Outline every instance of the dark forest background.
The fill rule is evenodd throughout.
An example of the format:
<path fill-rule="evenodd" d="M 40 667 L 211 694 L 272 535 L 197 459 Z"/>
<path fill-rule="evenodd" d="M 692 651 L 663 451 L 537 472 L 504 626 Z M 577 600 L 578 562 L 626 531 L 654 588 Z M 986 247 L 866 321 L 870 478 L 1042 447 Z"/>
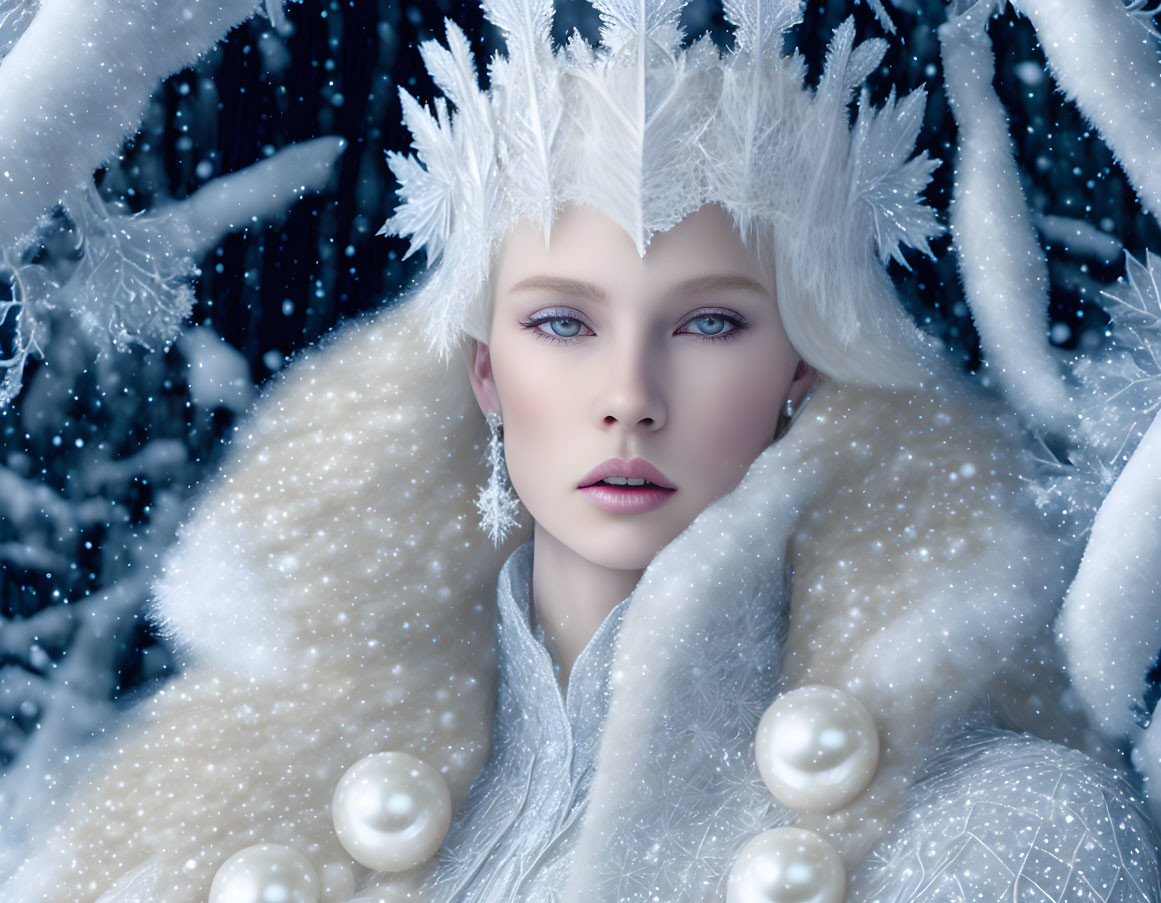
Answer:
<path fill-rule="evenodd" d="M 200 63 L 159 85 L 140 132 L 96 181 L 102 197 L 145 211 L 161 198 L 184 198 L 208 180 L 251 164 L 289 144 L 322 135 L 342 135 L 349 142 L 328 192 L 300 201 L 280 223 L 230 235 L 202 260 L 195 308 L 184 335 L 166 351 L 133 350 L 101 355 L 64 314 L 42 359 L 29 364 L 21 394 L 0 415 L 0 771 L 36 757 L 35 747 L 65 749 L 100 731 L 104 718 L 152 690 L 176 669 L 169 651 L 144 616 L 151 578 L 202 483 L 214 470 L 233 426 L 267 381 L 300 350 L 351 318 L 387 305 L 423 266 L 422 253 L 405 261 L 406 242 L 375 235 L 394 207 L 394 182 L 383 153 L 409 147 L 397 94 L 400 84 L 424 102 L 434 93 L 419 58 L 418 41 L 444 37 L 443 16 L 451 16 L 474 38 L 481 60 L 503 45 L 472 3 L 401 4 L 387 0 L 306 0 L 288 5 L 285 34 L 260 15 L 236 30 Z M 1035 215 L 1080 219 L 1092 227 L 1089 242 L 1062 248 L 1043 230 L 1051 268 L 1050 340 L 1065 349 L 1098 347 L 1105 321 L 1099 293 L 1123 271 L 1122 247 L 1140 258 L 1146 247 L 1161 248 L 1157 226 L 1144 215 L 1110 154 L 1050 80 L 1031 26 L 1010 9 L 990 24 L 997 55 L 996 89 L 1009 111 L 1026 195 Z M 893 12 L 899 30 L 871 87 L 876 100 L 927 83 L 930 99 L 920 146 L 942 160 L 927 197 L 946 220 L 956 134 L 941 84 L 936 28 L 945 18 L 945 3 L 932 1 Z M 969 369 L 979 367 L 978 345 L 945 236 L 935 244 L 936 260 L 912 256 L 913 269 L 894 266 L 892 274 L 915 317 L 944 339 Z M 886 36 L 867 5 L 857 2 L 810 2 L 796 41 L 817 79 L 830 33 L 846 15 L 854 15 L 861 37 Z M 691 36 L 710 28 L 723 46 L 731 42 L 716 4 L 694 0 L 683 15 Z M 561 3 L 555 31 L 559 41 L 575 26 L 596 41 L 597 15 L 584 3 Z M 194 363 L 209 356 L 238 379 L 229 394 L 199 390 Z"/>

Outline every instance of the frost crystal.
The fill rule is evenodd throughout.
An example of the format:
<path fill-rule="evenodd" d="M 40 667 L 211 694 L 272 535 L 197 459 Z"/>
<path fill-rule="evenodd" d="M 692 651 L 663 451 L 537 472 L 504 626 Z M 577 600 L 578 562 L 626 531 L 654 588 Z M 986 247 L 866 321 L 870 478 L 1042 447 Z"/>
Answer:
<path fill-rule="evenodd" d="M 519 502 L 509 487 L 499 430 L 501 424 L 499 414 L 494 411 L 488 411 L 487 418 L 491 435 L 486 454 L 485 463 L 489 470 L 489 477 L 485 486 L 481 487 L 476 504 L 483 524 L 489 532 L 489 536 L 498 549 L 509 531 L 519 525 L 516 518 L 519 508 Z"/>
<path fill-rule="evenodd" d="M 83 227 L 83 256 L 72 281 L 78 284 L 70 303 L 96 344 L 123 350 L 135 342 L 152 351 L 167 345 L 177 336 L 182 322 L 192 309 L 194 298 L 191 282 L 198 268 L 184 247 L 188 243 L 175 240 L 163 217 L 112 215 L 93 189 L 86 192 L 86 203 L 76 209 Z"/>
<path fill-rule="evenodd" d="M 1078 364 L 1076 374 L 1089 396 L 1079 423 L 1080 438 L 1114 474 L 1120 470 L 1161 408 L 1161 256 L 1149 251 L 1144 264 L 1126 253 L 1126 273 L 1113 288 L 1102 293 L 1108 299 L 1111 319 L 1108 345 L 1101 360 L 1085 359 Z"/>

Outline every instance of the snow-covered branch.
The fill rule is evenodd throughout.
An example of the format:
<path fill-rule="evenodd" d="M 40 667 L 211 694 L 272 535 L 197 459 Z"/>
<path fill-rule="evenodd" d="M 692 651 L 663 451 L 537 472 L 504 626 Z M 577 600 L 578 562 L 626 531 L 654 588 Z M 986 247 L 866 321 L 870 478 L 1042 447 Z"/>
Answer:
<path fill-rule="evenodd" d="M 29 4 L 0 4 L 0 47 L 11 47 L 0 62 L 0 244 L 12 297 L 0 300 L 0 326 L 8 321 L 7 347 L 0 348 L 0 408 L 20 392 L 25 364 L 49 342 L 49 313 L 64 310 L 78 316 L 90 338 L 105 350 L 139 344 L 152 349 L 166 346 L 176 338 L 193 305 L 198 258 L 228 232 L 274 218 L 304 194 L 322 190 L 345 143 L 339 138 L 319 139 L 288 148 L 246 170 L 213 181 L 185 201 L 133 217 L 105 203 L 95 190 L 92 175 L 137 128 L 148 99 L 163 78 L 187 65 L 256 9 L 257 0 L 189 0 L 179 11 L 165 4 L 117 2 L 113 0 L 45 0 L 33 16 Z M 74 227 L 77 264 L 65 273 L 29 259 L 51 225 L 48 210 L 62 209 Z M 270 0 L 265 9 L 281 11 L 281 0 Z"/>
<path fill-rule="evenodd" d="M 1143 204 L 1156 217 L 1161 217 L 1161 60 L 1155 35 L 1141 25 L 1144 19 L 1135 13 L 1150 12 L 1143 5 L 1127 4 L 1122 0 L 1013 0 L 1013 5 L 1033 22 L 1054 79 L 1071 100 L 1075 101 L 1086 118 L 1095 125 L 1116 156 Z"/>
<path fill-rule="evenodd" d="M 60 202 L 67 193 L 87 183 L 95 170 L 115 154 L 124 139 L 136 131 L 149 97 L 164 78 L 190 64 L 256 10 L 256 0 L 185 0 L 180 4 L 129 2 L 122 0 L 45 0 L 0 65 L 0 246 L 9 247 L 35 226 L 37 217 Z"/>

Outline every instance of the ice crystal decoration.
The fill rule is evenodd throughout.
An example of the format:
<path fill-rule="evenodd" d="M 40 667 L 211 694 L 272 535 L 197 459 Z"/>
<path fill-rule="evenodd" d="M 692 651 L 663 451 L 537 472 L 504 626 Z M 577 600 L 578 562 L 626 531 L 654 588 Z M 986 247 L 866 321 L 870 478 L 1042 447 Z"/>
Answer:
<path fill-rule="evenodd" d="M 71 305 L 96 341 L 121 351 L 136 343 L 152 351 L 168 345 L 178 334 L 193 305 L 194 296 L 191 283 L 198 269 L 182 242 L 176 241 L 163 216 L 113 216 L 94 188 L 86 192 L 86 203 L 76 208 L 83 231 L 82 255 L 75 278 L 79 283 Z"/>
<path fill-rule="evenodd" d="M 1102 292 L 1111 318 L 1099 356 L 1077 356 L 1070 371 L 1076 384 L 1073 401 L 1075 416 L 1069 435 L 1070 444 L 1063 457 L 1042 444 L 1039 459 L 1044 479 L 1032 492 L 1042 508 L 1054 510 L 1079 535 L 1087 534 L 1090 521 L 1155 418 L 1161 411 L 1161 258 L 1149 250 L 1144 264 L 1126 252 L 1126 272 L 1112 287 Z"/>
<path fill-rule="evenodd" d="M 1080 435 L 1085 445 L 1094 451 L 1106 467 L 1114 473 L 1119 471 L 1161 408 L 1161 256 L 1149 250 L 1144 263 L 1127 253 L 1125 275 L 1111 288 L 1104 292 L 1111 320 L 1108 335 L 1109 340 L 1102 359 L 1085 358 L 1078 365 L 1076 373 L 1091 396 L 1079 422 Z"/>
<path fill-rule="evenodd" d="M 509 531 L 518 525 L 516 517 L 520 504 L 511 490 L 503 457 L 500 415 L 495 411 L 488 411 L 486 418 L 491 432 L 484 462 L 489 469 L 489 477 L 486 483 L 480 490 L 477 503 L 482 525 L 497 548 L 502 544 Z"/>
<path fill-rule="evenodd" d="M 723 5 L 737 44 L 721 54 L 706 35 L 683 48 L 682 2 L 634 5 L 593 0 L 601 22 L 599 46 L 574 33 L 563 48 L 551 43 L 552 3 L 485 2 L 484 14 L 503 32 L 508 53 L 489 60 L 487 89 L 480 89 L 470 43 L 449 19 L 445 48 L 433 39 L 421 47 L 426 69 L 443 93 L 427 110 L 402 87 L 398 93 L 415 154 L 388 153 L 400 201 L 381 232 L 410 239 L 407 255 L 425 247 L 431 273 L 425 333 L 446 358 L 465 330 L 480 329 L 485 285 L 492 254 L 512 222 L 524 216 L 548 236 L 553 216 L 563 203 L 589 203 L 626 230 L 643 257 L 654 233 L 669 229 L 706 202 L 721 202 L 748 241 L 771 228 L 775 245 L 784 245 L 788 277 L 810 286 L 788 294 L 816 299 L 824 319 L 853 325 L 859 318 L 834 299 L 858 296 L 877 319 L 890 320 L 897 308 L 842 284 L 820 288 L 817 268 L 800 263 L 830 242 L 834 259 L 856 261 L 831 277 L 837 282 L 867 279 L 860 266 L 877 266 L 863 250 L 876 244 L 882 259 L 902 260 L 903 245 L 930 254 L 929 241 L 944 230 L 920 196 L 937 164 L 923 152 L 911 158 L 927 95 L 921 90 L 874 110 L 865 94 L 852 135 L 848 109 L 855 90 L 875 69 L 887 48 L 880 38 L 855 44 L 856 25 L 850 17 L 833 34 L 824 77 L 816 91 L 804 90 L 804 58 L 784 53 L 785 33 L 802 21 L 804 5 L 797 0 L 772 3 L 738 0 Z M 842 337 L 855 345 L 854 325 Z"/>
<path fill-rule="evenodd" d="M 65 206 L 43 217 L 17 253 L 4 256 L 11 297 L 0 302 L 0 326 L 13 317 L 9 338 L 0 351 L 5 380 L 0 385 L 0 407 L 10 402 L 19 392 L 29 355 L 40 354 L 53 332 L 53 316 L 68 312 L 78 318 L 87 341 L 99 352 L 123 351 L 136 344 L 150 350 L 165 348 L 176 338 L 195 301 L 192 282 L 197 273 L 187 236 L 181 236 L 184 224 L 161 215 L 127 215 L 105 202 L 91 183 Z"/>
<path fill-rule="evenodd" d="M 921 195 L 940 161 L 929 158 L 925 152 L 908 160 L 922 124 L 926 101 L 926 90 L 916 90 L 897 103 L 893 89 L 883 107 L 877 111 L 870 105 L 868 91 L 861 94 L 852 142 L 853 167 L 852 194 L 865 200 L 872 212 L 875 237 L 881 258 L 908 266 L 902 252 L 902 246 L 910 246 L 926 254 L 932 254 L 927 238 L 940 235 L 943 229 L 936 219 L 935 211 L 923 203 Z"/>
<path fill-rule="evenodd" d="M 1161 39 L 1161 33 L 1154 18 L 1161 12 L 1161 3 L 1156 0 L 1124 0 L 1126 10 L 1134 15 L 1139 23 L 1155 38 Z"/>
<path fill-rule="evenodd" d="M 6 270 L 11 297 L 0 301 L 0 328 L 7 327 L 10 334 L 9 341 L 0 346 L 0 368 L 3 372 L 3 379 L 0 383 L 0 407 L 4 406 L 19 393 L 25 365 L 30 355 L 40 350 L 40 331 L 38 322 L 31 314 L 30 299 L 46 296 L 58 287 L 51 281 L 44 267 L 31 264 L 23 266 L 13 265 L 7 252 L 0 249 L 4 270 Z"/>
<path fill-rule="evenodd" d="M 1126 272 L 1114 286 L 1103 292 L 1111 319 L 1105 333 L 1105 344 L 1098 355 L 1077 357 L 1072 364 L 1074 420 L 1066 449 L 1052 449 L 1041 441 L 1038 457 L 1041 477 L 1029 490 L 1038 505 L 1061 522 L 1073 537 L 1088 542 L 1087 557 L 1111 560 L 1126 547 L 1123 539 L 1098 538 L 1093 532 L 1093 521 L 1148 432 L 1161 413 L 1161 256 L 1149 251 L 1144 263 L 1126 253 Z M 1134 603 L 1130 592 L 1109 614 L 1131 611 Z M 1152 490 L 1143 484 L 1127 493 L 1146 503 Z M 1150 600 L 1144 600 L 1143 623 L 1151 623 Z M 1122 578 L 1127 584 L 1141 575 L 1140 568 Z M 1141 684 L 1153 655 L 1149 653 L 1141 674 Z M 1136 674 L 1121 683 L 1135 686 Z M 1096 627 L 1086 625 L 1090 638 Z M 1103 543 L 1109 543 L 1108 550 L 1097 549 Z M 1127 658 L 1123 648 L 1119 660 Z M 1139 628 L 1133 638 L 1142 636 Z"/>
<path fill-rule="evenodd" d="M 390 220 L 380 229 L 380 234 L 410 234 L 410 245 L 404 256 L 405 260 L 422 247 L 426 247 L 429 262 L 433 263 L 440 258 L 446 238 L 451 232 L 454 204 L 455 170 L 446 163 L 456 157 L 456 150 L 445 99 L 439 97 L 435 102 L 436 115 L 434 121 L 405 89 L 400 88 L 400 97 L 405 121 L 413 133 L 414 157 L 390 150 L 387 155 L 388 164 L 400 183 L 398 192 L 405 201 Z"/>

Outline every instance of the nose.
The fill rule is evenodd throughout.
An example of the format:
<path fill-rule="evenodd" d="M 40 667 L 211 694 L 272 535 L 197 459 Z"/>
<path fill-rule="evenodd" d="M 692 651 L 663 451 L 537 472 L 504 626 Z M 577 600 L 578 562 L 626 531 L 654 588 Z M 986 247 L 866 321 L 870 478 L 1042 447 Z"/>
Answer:
<path fill-rule="evenodd" d="M 638 340 L 623 342 L 620 348 L 610 348 L 610 359 L 603 362 L 596 395 L 594 412 L 595 420 L 606 428 L 618 425 L 625 431 L 643 430 L 656 431 L 665 424 L 667 416 L 665 392 L 666 379 L 659 362 L 649 348 L 647 339 L 642 337 Z"/>

